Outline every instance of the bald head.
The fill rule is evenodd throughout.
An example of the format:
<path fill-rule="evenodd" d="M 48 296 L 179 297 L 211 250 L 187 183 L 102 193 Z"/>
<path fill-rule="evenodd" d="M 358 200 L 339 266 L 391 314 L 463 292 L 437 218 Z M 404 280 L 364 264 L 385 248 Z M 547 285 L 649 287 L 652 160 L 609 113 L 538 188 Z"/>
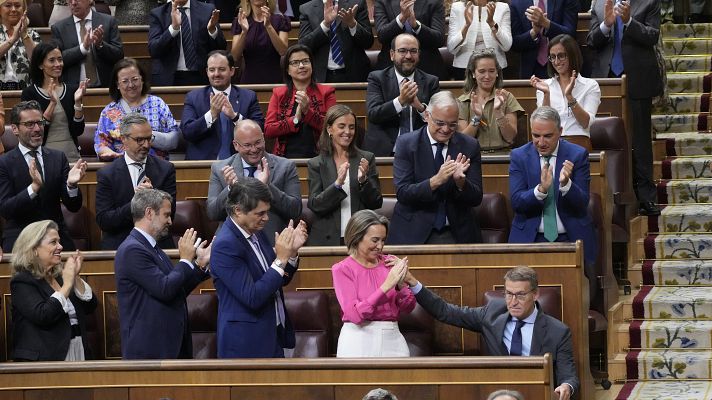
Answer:
<path fill-rule="evenodd" d="M 252 165 L 257 165 L 264 156 L 265 150 L 265 142 L 263 133 L 259 124 L 252 120 L 246 119 L 237 122 L 235 127 L 233 144 L 235 149 L 243 160 Z"/>

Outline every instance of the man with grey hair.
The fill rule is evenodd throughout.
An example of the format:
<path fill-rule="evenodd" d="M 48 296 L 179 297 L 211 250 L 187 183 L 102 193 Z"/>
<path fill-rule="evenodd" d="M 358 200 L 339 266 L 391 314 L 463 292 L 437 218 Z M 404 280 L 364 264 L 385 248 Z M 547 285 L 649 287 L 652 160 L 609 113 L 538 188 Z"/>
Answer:
<path fill-rule="evenodd" d="M 192 358 L 192 341 L 187 312 L 186 298 L 199 283 L 208 277 L 207 271 L 210 258 L 211 246 L 197 238 L 197 233 L 193 228 L 187 229 L 178 242 L 179 262 L 174 266 L 164 251 L 157 246 L 157 241 L 170 234 L 172 196 L 165 192 L 154 189 L 143 189 L 136 192 L 130 204 L 134 227 L 117 251 L 114 263 L 121 335 L 121 350 L 123 359 L 161 359 Z"/>
<path fill-rule="evenodd" d="M 396 396 L 391 392 L 385 389 L 377 388 L 370 391 L 364 396 L 362 400 L 398 400 Z"/>
<path fill-rule="evenodd" d="M 124 147 L 124 155 L 114 160 L 97 171 L 96 204 L 96 221 L 102 231 L 101 249 L 114 250 L 123 242 L 133 227 L 130 204 L 135 192 L 146 189 L 160 189 L 171 195 L 171 217 L 175 212 L 176 178 L 173 164 L 153 155 L 149 154 L 154 137 L 151 126 L 148 121 L 142 114 L 135 112 L 126 115 L 122 120 L 120 130 Z M 159 240 L 159 246 L 165 250 L 176 247 L 170 234 Z"/>
<path fill-rule="evenodd" d="M 483 198 L 480 147 L 477 140 L 457 131 L 458 111 L 457 101 L 450 91 L 443 91 L 433 95 L 424 113 L 426 125 L 418 130 L 399 136 L 393 166 L 394 184 L 396 188 L 397 203 L 395 207 L 387 240 L 388 244 L 427 244 L 474 243 L 482 241 L 479 225 L 472 216 L 471 208 L 480 204 Z"/>

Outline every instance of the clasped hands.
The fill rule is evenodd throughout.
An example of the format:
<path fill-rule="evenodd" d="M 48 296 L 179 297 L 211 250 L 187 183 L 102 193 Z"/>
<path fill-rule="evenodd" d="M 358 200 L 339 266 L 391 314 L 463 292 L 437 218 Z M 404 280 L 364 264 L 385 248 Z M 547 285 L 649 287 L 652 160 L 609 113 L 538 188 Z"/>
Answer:
<path fill-rule="evenodd" d="M 542 167 L 540 177 L 539 192 L 546 194 L 553 183 L 553 179 L 554 165 L 550 165 L 549 163 L 545 163 Z M 570 160 L 565 160 L 560 171 L 559 182 L 560 187 L 566 186 L 569 182 L 572 172 L 574 164 Z"/>
<path fill-rule="evenodd" d="M 347 178 L 350 165 L 348 161 L 339 165 L 337 172 L 337 178 L 335 184 L 340 187 L 344 184 Z M 357 177 L 359 184 L 363 184 L 367 178 L 367 174 L 369 167 L 369 163 L 365 158 L 361 158 L 359 164 Z"/>
<path fill-rule="evenodd" d="M 324 3 L 323 18 L 324 16 L 323 22 L 328 29 L 337 17 L 351 29 L 355 28 L 357 23 L 355 18 L 358 7 L 358 3 L 349 9 L 348 7 L 341 9 L 330 0 L 325 0 Z"/>
<path fill-rule="evenodd" d="M 452 177 L 459 189 L 462 189 L 465 183 L 466 173 L 469 168 L 471 160 L 466 156 L 459 152 L 457 156 L 454 160 L 448 156 L 438 171 L 437 174 L 430 178 L 430 186 L 433 191 L 446 182 Z"/>
<path fill-rule="evenodd" d="M 257 168 L 255 175 L 255 178 L 259 180 L 263 183 L 268 185 L 270 176 L 269 164 L 266 157 L 262 157 L 260 163 L 256 166 Z M 234 168 L 230 165 L 225 165 L 221 170 L 224 179 L 226 183 L 230 186 L 234 185 L 237 181 L 238 177 L 237 173 Z"/>
<path fill-rule="evenodd" d="M 298 256 L 298 251 L 306 242 L 308 237 L 306 221 L 301 220 L 295 227 L 293 220 L 290 220 L 286 228 L 285 228 L 279 233 L 275 232 L 275 249 L 276 259 L 281 261 L 285 265 L 289 259 Z"/>
<path fill-rule="evenodd" d="M 195 265 L 203 271 L 207 272 L 210 259 L 211 246 L 215 239 L 215 236 L 209 245 L 207 241 L 197 237 L 198 233 L 194 228 L 189 228 L 184 232 L 183 236 L 179 238 L 178 245 L 179 255 L 180 259 L 193 260 Z"/>

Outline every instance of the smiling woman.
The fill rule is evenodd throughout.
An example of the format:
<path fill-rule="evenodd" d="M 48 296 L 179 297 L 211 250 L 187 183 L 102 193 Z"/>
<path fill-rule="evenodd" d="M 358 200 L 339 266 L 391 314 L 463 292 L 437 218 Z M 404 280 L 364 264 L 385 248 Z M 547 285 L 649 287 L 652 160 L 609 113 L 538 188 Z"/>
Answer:
<path fill-rule="evenodd" d="M 40 42 L 40 35 L 34 30 L 28 28 L 29 21 L 25 14 L 27 7 L 26 0 L 0 0 L 0 45 L 0 90 L 17 90 L 25 88 L 29 83 L 29 66 L 32 52 L 36 44 Z"/>

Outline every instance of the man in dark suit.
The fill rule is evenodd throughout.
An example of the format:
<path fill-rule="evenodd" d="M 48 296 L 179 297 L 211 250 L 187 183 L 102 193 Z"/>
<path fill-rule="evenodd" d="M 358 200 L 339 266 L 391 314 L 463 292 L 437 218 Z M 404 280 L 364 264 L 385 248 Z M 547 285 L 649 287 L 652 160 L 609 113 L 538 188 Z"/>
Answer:
<path fill-rule="evenodd" d="M 146 118 L 141 113 L 130 113 L 123 117 L 120 129 L 125 152 L 123 157 L 120 157 L 97 171 L 96 204 L 96 222 L 102 230 L 101 249 L 106 250 L 115 250 L 126 238 L 134 226 L 131 214 L 131 200 L 135 192 L 146 189 L 159 189 L 168 193 L 174 200 L 176 195 L 176 185 L 175 168 L 172 163 L 149 154 L 153 138 L 151 126 Z M 172 236 L 168 235 L 159 241 L 159 246 L 164 249 L 175 248 Z M 173 216 L 175 211 L 175 200 L 171 204 Z"/>
<path fill-rule="evenodd" d="M 269 218 L 262 230 L 265 234 L 270 245 L 274 246 L 274 234 L 283 230 L 290 220 L 297 220 L 301 214 L 302 208 L 300 185 L 296 167 L 294 161 L 265 152 L 264 134 L 258 124 L 251 120 L 241 120 L 236 125 L 233 144 L 237 153 L 227 159 L 218 161 L 212 164 L 207 203 L 207 212 L 210 219 L 216 221 L 224 221 L 227 216 L 225 206 L 231 186 L 239 179 L 247 177 L 255 177 L 268 186 L 271 194 Z"/>
<path fill-rule="evenodd" d="M 77 85 L 89 77 L 89 87 L 108 87 L 113 67 L 116 62 L 124 57 L 123 48 L 116 19 L 109 15 L 93 11 L 92 8 L 93 0 L 73 0 L 69 4 L 72 16 L 57 22 L 51 27 L 52 37 L 59 42 L 64 64 L 63 73 L 63 82 Z"/>
<path fill-rule="evenodd" d="M 379 0 L 375 1 L 374 16 L 378 38 L 382 45 L 378 58 L 377 68 L 382 69 L 389 65 L 389 55 L 388 46 L 397 35 L 407 33 L 414 35 L 420 43 L 421 69 L 427 73 L 436 76 L 441 80 L 449 79 L 449 66 L 445 65 L 438 49 L 446 45 L 446 27 L 443 2 L 439 0 Z"/>
<path fill-rule="evenodd" d="M 232 155 L 234 151 L 232 143 L 234 126 L 237 121 L 244 119 L 250 119 L 258 123 L 260 127 L 264 126 L 264 119 L 255 91 L 240 88 L 230 83 L 235 71 L 234 59 L 231 54 L 223 50 L 217 50 L 210 53 L 207 64 L 207 71 L 210 85 L 187 93 L 181 120 L 181 131 L 187 142 L 186 160 L 226 159 Z"/>
<path fill-rule="evenodd" d="M 66 251 L 74 250 L 75 246 L 65 223 L 61 208 L 62 203 L 70 212 L 78 212 L 82 206 L 82 195 L 77 183 L 85 176 L 87 163 L 80 158 L 70 170 L 65 154 L 42 146 L 45 124 L 40 106 L 35 100 L 19 102 L 11 109 L 10 118 L 13 133 L 18 137 L 18 147 L 0 156 L 0 214 L 5 220 L 2 232 L 2 247 L 5 252 L 10 252 L 20 232 L 30 223 L 48 219 L 53 220 L 59 227 L 61 244 Z"/>
<path fill-rule="evenodd" d="M 393 163 L 393 179 L 396 189 L 397 203 L 394 209 L 387 240 L 387 244 L 437 244 L 482 242 L 481 235 L 477 221 L 472 217 L 471 208 L 480 204 L 483 198 L 480 148 L 476 139 L 457 132 L 458 108 L 456 99 L 449 91 L 443 91 L 433 95 L 425 113 L 426 127 L 399 137 Z"/>
<path fill-rule="evenodd" d="M 396 140 L 399 135 L 421 128 L 425 124 L 422 118 L 422 114 L 431 96 L 439 90 L 438 78 L 424 72 L 417 68 L 419 61 L 419 44 L 417 39 L 409 34 L 401 34 L 391 42 L 390 57 L 394 65 L 385 69 L 371 72 L 368 77 L 367 95 L 366 99 L 368 116 L 368 125 L 363 145 L 364 149 L 373 153 L 377 156 L 390 156 L 394 153 Z"/>
<path fill-rule="evenodd" d="M 205 70 L 208 53 L 213 50 L 224 50 L 228 46 L 218 23 L 221 10 L 216 10 L 214 5 L 195 0 L 174 0 L 150 10 L 149 23 L 148 49 L 152 60 L 152 85 L 157 86 L 186 85 L 202 85 L 206 83 Z M 229 14 L 235 10 L 223 10 Z"/>
<path fill-rule="evenodd" d="M 295 344 L 295 334 L 284 305 L 283 287 L 289 283 L 297 271 L 297 252 L 307 240 L 306 224 L 302 221 L 294 227 L 292 221 L 275 239 L 274 251 L 262 230 L 268 218 L 271 200 L 270 190 L 265 184 L 254 178 L 239 179 L 231 186 L 226 205 L 229 214 L 216 238 L 211 259 L 211 271 L 218 297 L 217 349 L 219 358 L 251 358 L 284 357 L 284 348 L 293 348 Z"/>
<path fill-rule="evenodd" d="M 520 61 L 519 78 L 528 79 L 533 75 L 542 78 L 548 78 L 547 66 L 548 58 L 548 41 L 560 34 L 567 34 L 576 37 L 576 30 L 578 19 L 579 4 L 577 0 L 538 0 L 537 6 L 530 0 L 512 0 L 510 4 L 513 43 L 512 49 L 520 54 Z"/>
<path fill-rule="evenodd" d="M 313 70 L 315 80 L 319 82 L 363 82 L 371 68 L 365 51 L 371 47 L 374 41 L 365 0 L 341 0 L 336 4 L 331 0 L 312 0 L 300 7 L 300 24 L 299 43 L 308 46 L 314 55 Z"/>
<path fill-rule="evenodd" d="M 549 106 L 542 106 L 534 111 L 530 117 L 532 141 L 512 151 L 510 158 L 509 177 L 511 204 L 515 213 L 509 237 L 509 243 L 560 242 L 574 242 L 579 239 L 584 242 L 585 272 L 589 280 L 589 294 L 593 297 L 596 292 L 596 278 L 594 266 L 598 253 L 597 242 L 592 219 L 588 212 L 590 177 L 590 168 L 587 151 L 582 147 L 560 139 L 562 131 L 559 112 Z"/>
<path fill-rule="evenodd" d="M 121 333 L 121 350 L 123 359 L 159 359 L 192 358 L 192 341 L 187 312 L 186 297 L 200 282 L 208 277 L 207 269 L 210 258 L 211 245 L 206 247 L 206 241 L 201 242 L 192 228 L 187 230 L 178 242 L 179 262 L 174 266 L 164 251 L 157 246 L 157 241 L 170 234 L 172 197 L 165 192 L 154 189 L 144 189 L 136 192 L 131 202 L 131 212 L 134 222 L 134 228 L 117 250 L 114 264 Z"/>
<path fill-rule="evenodd" d="M 538 279 L 535 271 L 531 267 L 521 266 L 509 270 L 504 277 L 504 300 L 493 300 L 484 306 L 475 308 L 458 306 L 448 303 L 425 287 L 409 273 L 405 279 L 420 305 L 434 317 L 441 322 L 480 333 L 486 355 L 497 356 L 532 356 L 550 353 L 553 359 L 556 387 L 555 391 L 561 400 L 569 400 L 578 389 L 580 385 L 574 361 L 570 329 L 560 321 L 544 313 L 538 303 Z"/>
<path fill-rule="evenodd" d="M 593 59 L 592 78 L 618 77 L 625 73 L 627 77 L 627 98 L 631 117 L 634 177 L 634 187 L 639 203 L 639 214 L 652 216 L 660 215 L 660 211 L 655 204 L 656 194 L 656 187 L 653 181 L 653 164 L 651 130 L 652 98 L 663 93 L 663 85 L 654 49 L 660 34 L 660 1 L 644 0 L 634 2 L 622 1 L 614 6 L 612 0 L 598 0 L 591 12 L 591 29 L 587 37 L 588 46 L 597 52 Z"/>

